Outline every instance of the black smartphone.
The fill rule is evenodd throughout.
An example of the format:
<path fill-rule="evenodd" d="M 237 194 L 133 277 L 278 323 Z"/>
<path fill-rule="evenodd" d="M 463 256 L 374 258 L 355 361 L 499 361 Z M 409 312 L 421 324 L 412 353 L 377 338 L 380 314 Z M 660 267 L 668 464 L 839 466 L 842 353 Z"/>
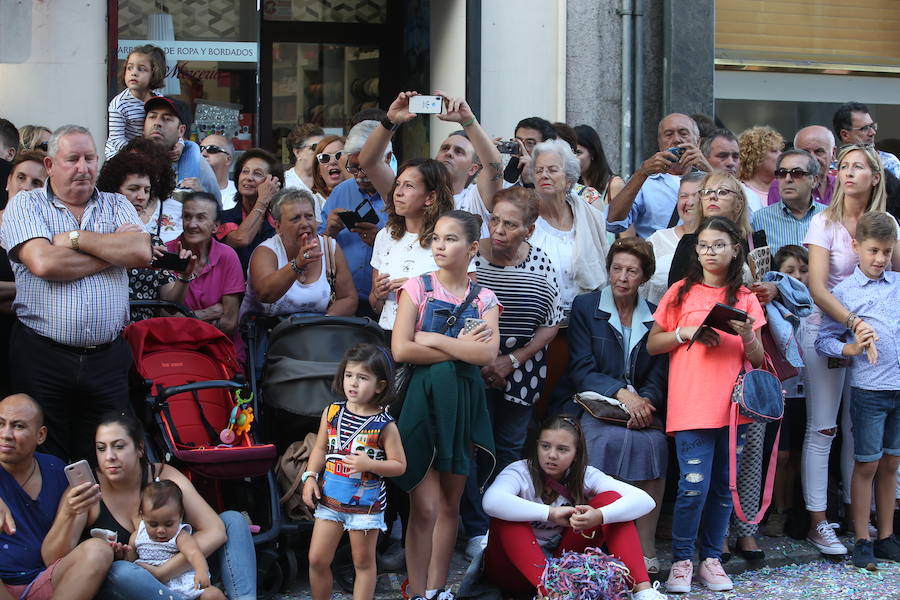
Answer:
<path fill-rule="evenodd" d="M 368 200 L 364 199 L 353 211 L 344 211 L 337 213 L 347 229 L 353 229 L 357 223 L 362 222 L 374 224 L 378 224 L 379 220 L 378 216 L 374 208 Z M 368 210 L 361 213 L 360 210 L 368 206 Z"/>
<path fill-rule="evenodd" d="M 511 184 L 515 183 L 519 180 L 521 173 L 519 166 L 519 156 L 513 155 L 508 162 L 504 170 L 504 180 Z"/>
<path fill-rule="evenodd" d="M 186 258 L 180 258 L 178 253 L 171 252 L 163 252 L 162 256 L 154 258 L 151 264 L 151 268 L 158 269 L 165 269 L 178 272 L 183 272 L 188 266 L 190 259 Z"/>

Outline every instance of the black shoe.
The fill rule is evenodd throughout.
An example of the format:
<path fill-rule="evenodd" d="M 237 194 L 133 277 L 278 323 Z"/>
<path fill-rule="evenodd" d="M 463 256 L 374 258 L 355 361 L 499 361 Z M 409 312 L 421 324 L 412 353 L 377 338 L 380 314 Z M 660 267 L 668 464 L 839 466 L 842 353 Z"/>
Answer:
<path fill-rule="evenodd" d="M 765 556 L 764 551 L 760 549 L 750 550 L 742 549 L 740 539 L 736 542 L 736 552 L 746 560 L 749 561 L 756 561 L 763 560 Z"/>
<path fill-rule="evenodd" d="M 873 542 L 870 540 L 858 539 L 854 545 L 852 556 L 852 561 L 854 566 L 872 571 L 877 570 L 873 549 Z"/>
<path fill-rule="evenodd" d="M 896 562 L 900 562 L 900 542 L 893 533 L 891 536 L 874 542 L 874 556 L 881 559 Z"/>

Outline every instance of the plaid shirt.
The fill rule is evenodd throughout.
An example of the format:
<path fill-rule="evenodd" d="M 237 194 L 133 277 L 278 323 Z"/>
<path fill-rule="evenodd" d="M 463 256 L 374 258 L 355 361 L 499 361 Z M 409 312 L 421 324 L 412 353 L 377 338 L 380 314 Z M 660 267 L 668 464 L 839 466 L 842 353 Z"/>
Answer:
<path fill-rule="evenodd" d="M 17 194 L 9 203 L 0 226 L 0 242 L 9 254 L 15 276 L 17 291 L 13 307 L 18 318 L 21 322 L 41 335 L 70 346 L 85 347 L 104 344 L 115 340 L 127 322 L 129 311 L 128 271 L 123 267 L 113 266 L 94 274 L 70 281 L 50 281 L 36 276 L 19 259 L 18 253 L 22 244 L 37 237 L 52 241 L 55 234 L 78 229 L 105 234 L 114 233 L 119 226 L 129 222 L 144 227 L 133 206 L 120 194 L 95 191 L 87 203 L 80 223 L 62 202 L 53 195 L 49 179 L 45 187 Z"/>

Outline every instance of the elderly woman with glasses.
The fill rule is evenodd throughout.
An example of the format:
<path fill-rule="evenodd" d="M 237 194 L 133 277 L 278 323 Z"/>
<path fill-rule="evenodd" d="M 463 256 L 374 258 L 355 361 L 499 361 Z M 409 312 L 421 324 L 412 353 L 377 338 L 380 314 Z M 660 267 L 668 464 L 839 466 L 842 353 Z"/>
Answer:
<path fill-rule="evenodd" d="M 551 391 L 556 380 L 562 373 L 568 361 L 568 345 L 566 331 L 566 322 L 575 296 L 597 290 L 608 282 L 605 264 L 608 247 L 605 218 L 602 213 L 573 194 L 571 190 L 581 175 L 580 162 L 566 141 L 552 139 L 536 144 L 531 153 L 530 173 L 539 201 L 539 212 L 530 244 L 545 252 L 556 269 L 564 318 L 558 334 L 548 349 L 547 394 Z"/>

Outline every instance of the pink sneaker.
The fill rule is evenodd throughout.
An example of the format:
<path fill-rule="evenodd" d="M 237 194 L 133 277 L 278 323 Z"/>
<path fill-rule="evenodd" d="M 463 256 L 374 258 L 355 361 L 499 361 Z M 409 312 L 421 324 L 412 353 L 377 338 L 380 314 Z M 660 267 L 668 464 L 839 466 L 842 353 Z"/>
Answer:
<path fill-rule="evenodd" d="M 702 561 L 698 569 L 698 579 L 702 585 L 713 591 L 728 591 L 733 589 L 733 583 L 724 570 L 719 559 L 710 557 Z"/>
<path fill-rule="evenodd" d="M 691 589 L 693 566 L 690 560 L 683 560 L 672 563 L 670 573 L 666 583 L 666 589 L 668 593 L 689 593 Z"/>

